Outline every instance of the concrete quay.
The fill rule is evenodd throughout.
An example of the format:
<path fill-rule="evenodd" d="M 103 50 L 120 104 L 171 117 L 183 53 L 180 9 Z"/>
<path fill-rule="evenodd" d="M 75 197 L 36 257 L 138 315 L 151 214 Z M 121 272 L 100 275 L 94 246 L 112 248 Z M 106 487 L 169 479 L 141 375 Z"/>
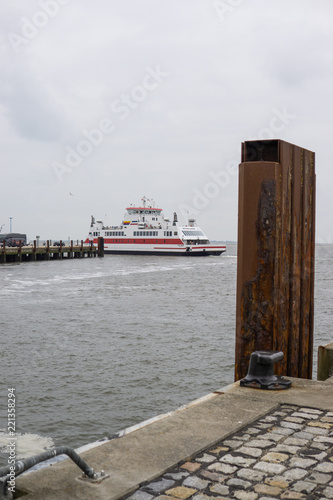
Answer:
<path fill-rule="evenodd" d="M 109 477 L 95 483 L 83 478 L 80 469 L 69 459 L 37 471 L 18 477 L 16 481 L 17 495 L 25 494 L 24 499 L 43 500 L 93 500 L 115 500 L 125 498 L 129 500 L 201 500 L 232 498 L 241 500 L 301 499 L 333 499 L 333 376 L 324 382 L 292 378 L 292 388 L 283 391 L 261 390 L 241 387 L 238 382 L 214 392 L 179 409 L 149 421 L 122 436 L 105 442 L 79 455 L 97 472 L 104 470 Z"/>

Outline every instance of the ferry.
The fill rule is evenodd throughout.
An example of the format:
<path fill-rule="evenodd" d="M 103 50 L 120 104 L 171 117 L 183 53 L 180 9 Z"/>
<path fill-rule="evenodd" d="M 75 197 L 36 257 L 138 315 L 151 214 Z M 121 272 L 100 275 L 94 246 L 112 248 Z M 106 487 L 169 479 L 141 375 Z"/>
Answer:
<path fill-rule="evenodd" d="M 189 218 L 187 226 L 179 224 L 175 211 L 172 222 L 163 214 L 162 208 L 156 208 L 153 201 L 143 197 L 141 206 L 132 205 L 127 208 L 122 223 L 117 226 L 105 226 L 101 220 L 97 220 L 92 215 L 89 234 L 85 242 L 87 244 L 92 243 L 97 245 L 99 236 L 104 238 L 104 253 L 109 254 L 129 254 L 154 255 L 199 256 L 220 255 L 227 250 L 225 246 L 211 244 L 204 232 L 198 227 L 194 218 Z"/>

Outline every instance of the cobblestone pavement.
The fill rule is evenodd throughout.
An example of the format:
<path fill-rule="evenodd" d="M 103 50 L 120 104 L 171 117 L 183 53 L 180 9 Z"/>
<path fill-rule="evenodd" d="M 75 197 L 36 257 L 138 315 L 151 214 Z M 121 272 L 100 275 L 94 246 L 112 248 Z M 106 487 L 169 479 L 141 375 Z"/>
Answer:
<path fill-rule="evenodd" d="M 283 404 L 277 409 L 194 457 L 189 461 L 183 462 L 166 472 L 159 478 L 149 483 L 142 484 L 136 492 L 127 497 L 127 500 L 210 500 L 236 499 L 243 500 L 304 499 L 333 499 L 333 412 Z"/>

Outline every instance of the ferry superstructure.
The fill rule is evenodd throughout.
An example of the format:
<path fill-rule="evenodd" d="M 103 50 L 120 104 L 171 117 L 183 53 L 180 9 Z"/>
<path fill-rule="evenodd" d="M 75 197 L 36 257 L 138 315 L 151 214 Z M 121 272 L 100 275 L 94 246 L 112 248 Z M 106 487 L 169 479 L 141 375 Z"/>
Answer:
<path fill-rule="evenodd" d="M 197 225 L 195 219 L 189 217 L 187 226 L 179 224 L 176 213 L 174 213 L 172 222 L 164 216 L 161 208 L 156 208 L 154 202 L 143 197 L 141 206 L 133 206 L 127 207 L 122 223 L 118 226 L 105 226 L 101 220 L 97 220 L 91 215 L 91 223 L 88 237 L 85 242 L 97 244 L 99 236 L 104 238 L 104 253 L 109 254 L 124 254 L 192 256 L 220 255 L 227 250 L 225 246 L 211 244 L 204 232 Z"/>

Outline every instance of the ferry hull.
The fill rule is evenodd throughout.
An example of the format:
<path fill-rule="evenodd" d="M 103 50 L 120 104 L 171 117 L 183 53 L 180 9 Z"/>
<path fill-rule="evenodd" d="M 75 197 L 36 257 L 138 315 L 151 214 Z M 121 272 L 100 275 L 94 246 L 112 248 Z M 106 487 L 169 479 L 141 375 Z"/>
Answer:
<path fill-rule="evenodd" d="M 182 256 L 186 257 L 207 256 L 218 256 L 227 250 L 225 247 L 197 248 L 186 247 L 184 248 L 149 248 L 151 249 L 145 248 L 140 249 L 136 248 L 110 248 L 104 247 L 104 254 L 111 254 L 116 255 L 116 254 L 139 255 L 149 255 Z"/>

